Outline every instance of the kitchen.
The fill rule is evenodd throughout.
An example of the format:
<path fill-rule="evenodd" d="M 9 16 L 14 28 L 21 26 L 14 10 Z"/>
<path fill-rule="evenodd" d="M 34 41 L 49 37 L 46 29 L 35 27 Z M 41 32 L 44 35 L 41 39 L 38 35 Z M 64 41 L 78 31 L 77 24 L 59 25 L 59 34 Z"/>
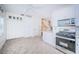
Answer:
<path fill-rule="evenodd" d="M 9 51 L 4 48 L 6 45 L 6 41 L 9 41 L 13 39 L 27 38 L 30 37 L 32 38 L 36 36 L 40 36 L 42 41 L 43 42 L 48 45 L 64 54 L 64 53 L 67 54 L 75 54 L 79 53 L 79 41 L 78 43 L 79 39 L 79 22 L 78 18 L 79 20 L 78 14 L 79 16 L 79 6 L 78 4 L 74 5 L 74 4 L 69 5 L 65 4 L 61 5 L 62 4 L 54 4 L 56 5 L 52 4 L 48 5 L 47 4 L 43 5 L 42 3 L 42 5 L 38 4 L 40 5 L 35 4 L 37 5 L 29 4 L 18 4 L 20 5 L 16 4 L 11 4 L 13 5 L 6 4 L 2 4 L 0 8 L 0 38 L 1 36 L 0 41 L 2 43 L 0 43 L 2 51 L 7 50 L 5 51 Z M 50 54 L 48 49 L 48 54 Z M 41 47 L 40 44 L 39 46 Z M 40 54 L 42 54 L 41 52 Z M 27 21 L 28 20 L 30 21 Z M 4 53 L 5 55 L 5 52 Z"/>

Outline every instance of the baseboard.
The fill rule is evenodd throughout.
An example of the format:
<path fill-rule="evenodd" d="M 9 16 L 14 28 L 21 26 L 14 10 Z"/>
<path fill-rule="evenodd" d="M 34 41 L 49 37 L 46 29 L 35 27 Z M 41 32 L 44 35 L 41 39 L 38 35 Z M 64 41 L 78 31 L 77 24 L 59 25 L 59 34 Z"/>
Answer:
<path fill-rule="evenodd" d="M 19 37 L 7 39 L 7 40 L 16 39 L 26 38 L 35 37 L 42 37 L 39 35 L 35 35 L 35 36 L 23 37 Z"/>

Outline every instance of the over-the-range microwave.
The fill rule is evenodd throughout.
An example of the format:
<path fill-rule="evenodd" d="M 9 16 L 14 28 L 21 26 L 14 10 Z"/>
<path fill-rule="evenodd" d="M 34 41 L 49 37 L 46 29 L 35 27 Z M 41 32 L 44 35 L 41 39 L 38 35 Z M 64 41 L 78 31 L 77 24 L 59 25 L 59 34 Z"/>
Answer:
<path fill-rule="evenodd" d="M 58 20 L 58 26 L 62 26 L 69 25 L 75 25 L 75 18 L 66 18 L 68 19 L 64 19 Z"/>

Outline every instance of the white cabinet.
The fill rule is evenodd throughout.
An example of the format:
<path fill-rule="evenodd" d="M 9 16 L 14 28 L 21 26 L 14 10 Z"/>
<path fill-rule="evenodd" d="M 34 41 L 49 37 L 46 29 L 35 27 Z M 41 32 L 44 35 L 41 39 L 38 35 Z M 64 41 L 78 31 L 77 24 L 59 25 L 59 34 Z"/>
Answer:
<path fill-rule="evenodd" d="M 79 27 L 76 27 L 76 53 L 78 53 L 79 55 Z"/>
<path fill-rule="evenodd" d="M 76 22 L 76 26 L 79 26 L 79 19 L 76 19 L 75 24 Z"/>
<path fill-rule="evenodd" d="M 53 37 L 52 31 L 46 31 L 48 32 L 43 32 L 43 41 L 47 43 L 52 45 L 53 41 L 52 43 Z"/>

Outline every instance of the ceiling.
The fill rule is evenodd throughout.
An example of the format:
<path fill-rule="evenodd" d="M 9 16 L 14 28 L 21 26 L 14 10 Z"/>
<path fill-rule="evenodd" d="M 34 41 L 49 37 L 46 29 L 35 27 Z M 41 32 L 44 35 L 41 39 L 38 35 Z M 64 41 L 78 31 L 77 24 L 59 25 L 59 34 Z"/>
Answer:
<path fill-rule="evenodd" d="M 36 13 L 40 14 L 43 14 L 50 13 L 55 10 L 61 7 L 67 6 L 68 5 L 58 4 L 4 4 L 4 6 L 7 12 L 11 12 L 23 14 L 36 14 L 34 13 L 38 14 Z"/>

